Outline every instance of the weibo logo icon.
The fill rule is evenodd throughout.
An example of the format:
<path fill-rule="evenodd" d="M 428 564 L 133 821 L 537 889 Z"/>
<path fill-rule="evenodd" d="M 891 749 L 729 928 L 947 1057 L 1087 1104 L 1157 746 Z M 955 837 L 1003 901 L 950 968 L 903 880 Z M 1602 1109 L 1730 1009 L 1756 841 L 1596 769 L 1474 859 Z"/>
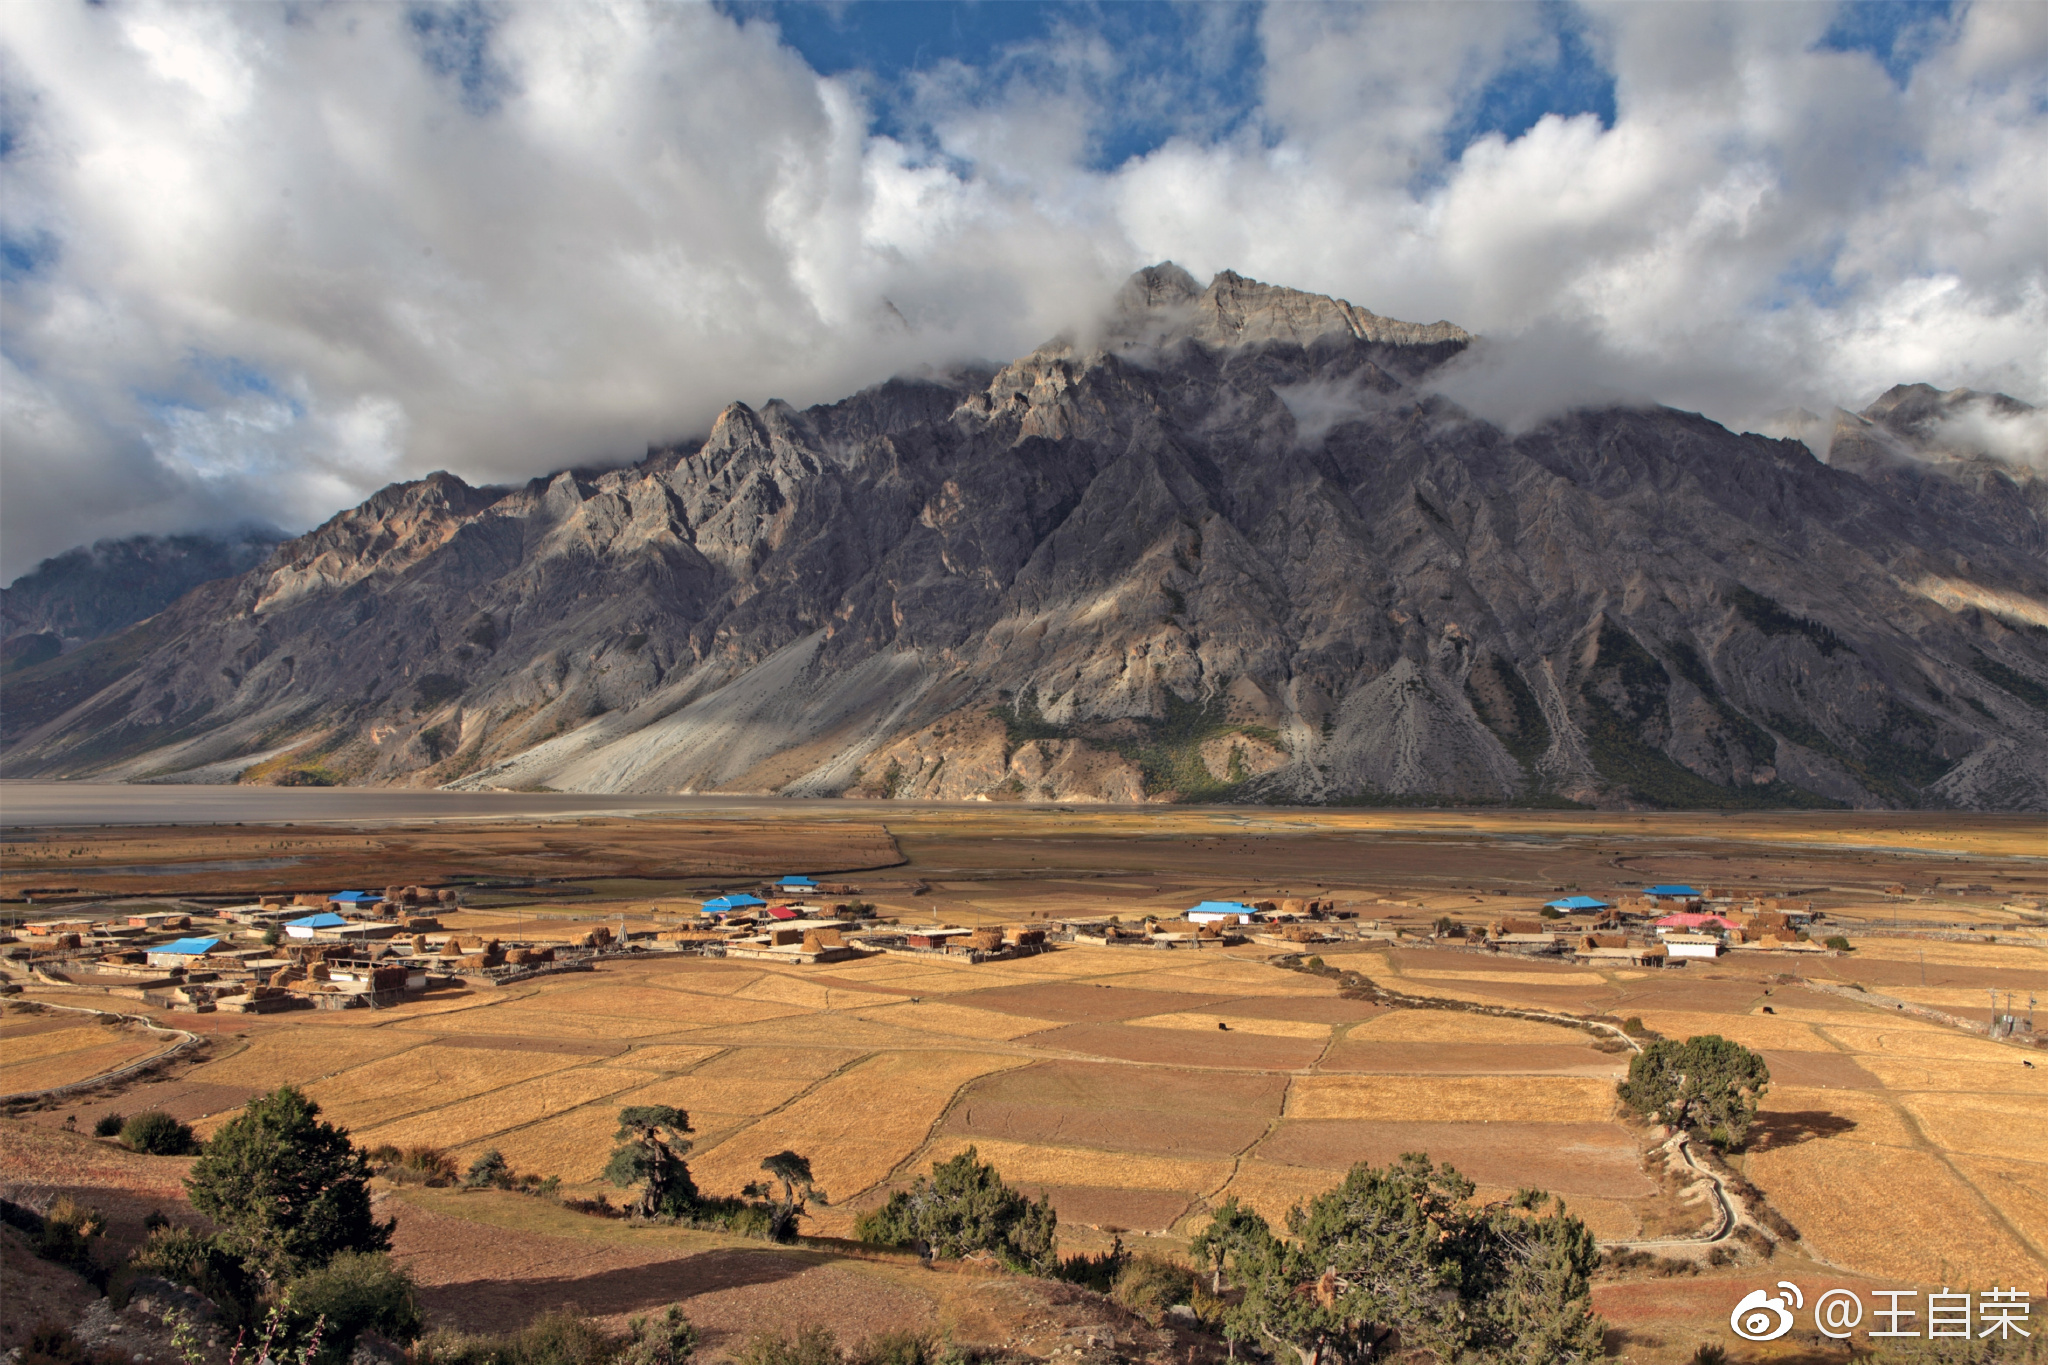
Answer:
<path fill-rule="evenodd" d="M 1780 1281 L 1777 1287 L 1788 1292 L 1791 1302 L 1788 1308 L 1785 1295 L 1773 1295 L 1762 1289 L 1752 1291 L 1737 1304 L 1730 1315 L 1730 1328 L 1745 1341 L 1759 1342 L 1774 1340 L 1787 1334 L 1794 1324 L 1793 1310 L 1803 1306 L 1803 1295 L 1799 1288 L 1790 1282 Z"/>

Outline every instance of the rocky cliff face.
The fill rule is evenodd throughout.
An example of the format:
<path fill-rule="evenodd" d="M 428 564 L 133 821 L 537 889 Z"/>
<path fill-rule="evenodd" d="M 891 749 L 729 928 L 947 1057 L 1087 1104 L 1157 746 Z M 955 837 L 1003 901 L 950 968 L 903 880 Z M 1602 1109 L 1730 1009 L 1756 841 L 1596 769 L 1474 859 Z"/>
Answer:
<path fill-rule="evenodd" d="M 203 582 L 241 574 L 263 561 L 283 537 L 279 533 L 250 530 L 233 536 L 179 535 L 165 537 L 146 535 L 97 542 L 46 560 L 0 592 L 0 625 L 4 625 L 4 645 L 0 645 L 0 666 L 9 672 L 54 658 L 66 650 L 125 628 L 158 612 Z"/>
<path fill-rule="evenodd" d="M 1427 387 L 1470 339 L 1448 323 L 1420 326 L 1225 273 L 1206 287 L 1164 265 L 1134 276 L 1098 339 L 1050 345 L 1001 369 L 893 382 L 826 407 L 729 407 L 706 439 L 594 478 L 565 473 L 511 491 L 474 489 L 446 474 L 385 490 L 233 580 L 204 586 L 140 627 L 16 675 L 5 706 L 9 775 L 860 795 L 908 799 L 1584 802 L 1711 807 L 1854 805 L 2048 807 L 2048 498 L 2025 467 L 1941 447 L 1923 418 L 1978 400 L 1907 389 L 1837 426 L 1829 464 L 1807 450 L 1666 409 L 1578 411 L 1517 437 L 1469 417 Z"/>

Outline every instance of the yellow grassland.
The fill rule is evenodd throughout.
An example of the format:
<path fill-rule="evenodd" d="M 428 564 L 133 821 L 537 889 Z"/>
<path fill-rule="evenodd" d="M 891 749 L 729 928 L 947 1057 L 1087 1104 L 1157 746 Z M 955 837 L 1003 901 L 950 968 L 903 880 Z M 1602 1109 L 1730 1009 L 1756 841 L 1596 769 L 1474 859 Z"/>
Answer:
<path fill-rule="evenodd" d="M 1331 1034 L 1331 1025 L 1304 1021 L 1246 1018 L 1189 1012 L 1146 1016 L 1125 1021 L 1134 1026 L 1195 1031 L 1211 1033 L 1218 1032 L 1219 1021 L 1226 1024 L 1229 1030 L 1266 1036 L 1323 1039 Z"/>
<path fill-rule="evenodd" d="M 1817 1033 L 1810 1023 L 1776 1015 L 1711 1013 L 1707 1012 L 1644 1010 L 1638 1015 L 1646 1027 L 1669 1038 L 1682 1039 L 1705 1035 L 1719 1035 L 1748 1048 L 1777 1050 L 1829 1052 L 1839 1050 Z"/>
<path fill-rule="evenodd" d="M 948 1136 L 921 1153 L 911 1175 L 924 1173 L 929 1163 L 946 1160 L 972 1145 L 981 1159 L 995 1165 L 1007 1183 L 1028 1190 L 1045 1186 L 1067 1186 L 1159 1190 L 1199 1194 L 1218 1189 L 1232 1176 L 1230 1161 L 1192 1161 L 1117 1151 Z"/>
<path fill-rule="evenodd" d="M 1612 1116 L 1616 1102 L 1613 1082 L 1594 1078 L 1486 1076 L 1332 1076 L 1296 1077 L 1290 1085 L 1285 1112 L 1287 1117 L 1395 1121 L 1471 1122 L 1510 1120 L 1521 1122 L 1604 1122 Z"/>
<path fill-rule="evenodd" d="M 670 1081 L 657 1081 L 640 1088 L 610 1095 L 488 1139 L 471 1136 L 459 1150 L 469 1160 L 490 1146 L 498 1149 L 517 1172 L 559 1176 L 566 1185 L 587 1185 L 598 1180 L 615 1145 L 619 1111 L 628 1106 L 661 1104 L 687 1109 L 699 1145 L 708 1145 L 751 1121 L 751 1117 L 691 1109 L 683 1104 Z M 714 1193 L 737 1193 L 737 1185 L 731 1191 L 718 1190 Z"/>
<path fill-rule="evenodd" d="M 464 1100 L 359 1131 L 359 1140 L 366 1144 L 459 1146 L 543 1120 L 557 1114 L 655 1081 L 654 1073 L 584 1066 L 537 1077 Z"/>
<path fill-rule="evenodd" d="M 367 1063 L 303 1087 L 308 1095 L 321 1104 L 330 1118 L 356 1130 L 384 1123 L 411 1113 L 436 1108 L 542 1074 L 588 1063 L 584 1056 L 426 1045 Z"/>
<path fill-rule="evenodd" d="M 1583 1045 L 1593 1040 L 1588 1033 L 1560 1025 L 1439 1010 L 1397 1010 L 1351 1026 L 1349 1039 L 1379 1042 L 1431 1042 L 1455 1044 L 1488 1044 Z"/>
<path fill-rule="evenodd" d="M 705 1176 L 719 1187 L 735 1189 L 757 1177 L 760 1160 L 782 1149 L 795 1149 L 810 1159 L 819 1184 L 838 1199 L 845 1200 L 886 1178 L 897 1165 L 920 1147 L 960 1086 L 980 1076 L 1024 1064 L 1025 1058 L 983 1053 L 934 1051 L 881 1053 L 833 1077 L 799 1099 L 712 1148 L 701 1158 Z"/>
<path fill-rule="evenodd" d="M 861 1058 L 862 1052 L 852 1049 L 766 1046 L 733 1049 L 697 1068 L 695 1074 L 702 1077 L 773 1081 L 788 1080 L 817 1080 L 841 1070 Z"/>
<path fill-rule="evenodd" d="M 576 991 L 548 1000 L 548 1009 L 668 1023 L 671 1030 L 689 1029 L 707 1024 L 754 1022 L 804 1013 L 806 1006 L 721 994 L 706 994 L 687 989 L 640 987 L 611 991 Z"/>
<path fill-rule="evenodd" d="M 2035 1271 L 2038 1263 L 1990 1209 L 1982 1195 L 1959 1179 L 1936 1153 L 1867 1143 L 1851 1137 L 1820 1139 L 1754 1155 L 1746 1162 L 1749 1177 L 1767 1192 L 1772 1203 L 1799 1228 L 1810 1251 L 1829 1262 L 1872 1275 L 1923 1284 L 2004 1285 Z"/>
<path fill-rule="evenodd" d="M 1902 1147 L 1916 1146 L 1917 1134 L 1893 1097 L 1872 1091 L 1790 1086 L 1772 1084 L 1759 1108 L 1767 1113 L 1824 1115 L 1854 1125 L 1837 1136 L 1819 1140 L 1847 1142 L 1859 1146 L 1879 1145 Z"/>

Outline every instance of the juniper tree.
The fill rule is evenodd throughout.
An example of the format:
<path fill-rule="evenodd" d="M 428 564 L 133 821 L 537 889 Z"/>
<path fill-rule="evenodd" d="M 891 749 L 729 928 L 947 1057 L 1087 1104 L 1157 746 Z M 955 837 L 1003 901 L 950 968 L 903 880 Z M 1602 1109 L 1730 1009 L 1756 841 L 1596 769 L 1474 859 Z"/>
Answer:
<path fill-rule="evenodd" d="M 1240 1205 L 1236 1196 L 1232 1195 L 1215 1211 L 1209 1224 L 1190 1242 L 1190 1251 L 1196 1258 L 1210 1261 L 1212 1273 L 1212 1293 L 1219 1295 L 1223 1292 L 1223 1277 L 1227 1262 L 1242 1265 L 1269 1247 L 1273 1240 L 1269 1226 L 1261 1215 Z"/>
<path fill-rule="evenodd" d="M 958 1258 L 979 1252 L 993 1254 L 1013 1268 L 1033 1272 L 1048 1270 L 1054 1263 L 1057 1215 L 1046 1195 L 1034 1203 L 1004 1183 L 993 1165 L 980 1161 L 976 1148 L 970 1147 L 946 1162 L 934 1162 L 930 1177 L 919 1177 L 910 1191 L 896 1191 L 884 1206 L 860 1217 L 855 1232 L 862 1240 L 891 1245 L 915 1245 L 934 1257 Z"/>
<path fill-rule="evenodd" d="M 320 1106 L 288 1084 L 252 1100 L 209 1141 L 186 1181 L 194 1207 L 213 1220 L 226 1247 L 267 1278 L 277 1281 L 323 1265 L 338 1253 L 387 1251 L 395 1222 L 378 1223 L 371 1217 L 366 1156 L 352 1144 L 346 1131 L 319 1120 Z"/>
<path fill-rule="evenodd" d="M 776 1241 L 787 1241 L 794 1233 L 797 1221 L 809 1199 L 816 1198 L 821 1204 L 827 1202 L 824 1193 L 815 1189 L 809 1160 L 791 1150 L 785 1150 L 769 1156 L 761 1164 L 761 1169 L 779 1182 L 782 1190 L 782 1200 L 771 1207 L 770 1237 Z"/>
<path fill-rule="evenodd" d="M 1632 1109 L 1678 1130 L 1699 1132 L 1720 1145 L 1739 1145 L 1751 1124 L 1771 1079 L 1763 1057 L 1719 1035 L 1708 1034 L 1681 1041 L 1663 1039 L 1649 1044 L 1632 1060 L 1629 1078 L 1618 1087 L 1619 1098 Z"/>
<path fill-rule="evenodd" d="M 628 1211 L 646 1217 L 687 1215 L 698 1202 L 698 1192 L 684 1159 L 693 1144 L 683 1135 L 692 1131 L 687 1112 L 677 1108 L 655 1105 L 622 1108 L 615 1140 L 621 1144 L 614 1150 L 604 1171 L 605 1178 L 617 1187 L 644 1186 L 639 1197 L 626 1206 Z"/>

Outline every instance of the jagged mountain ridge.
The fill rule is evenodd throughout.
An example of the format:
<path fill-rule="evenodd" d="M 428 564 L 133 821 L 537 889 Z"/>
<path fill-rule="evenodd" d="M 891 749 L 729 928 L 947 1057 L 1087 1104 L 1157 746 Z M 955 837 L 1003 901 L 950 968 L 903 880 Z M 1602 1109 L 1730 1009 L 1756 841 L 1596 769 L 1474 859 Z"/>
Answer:
<path fill-rule="evenodd" d="M 8 688 L 6 771 L 26 775 L 973 798 L 1596 802 L 1675 805 L 2048 806 L 2048 554 L 2038 479 L 1998 463 L 1896 465 L 1913 432 L 1886 427 L 1883 471 L 1823 465 L 1801 444 L 1742 434 L 1668 408 L 1576 411 L 1516 437 L 1468 416 L 1427 386 L 1472 340 L 1451 324 L 1400 324 L 1339 301 L 1220 274 L 1206 289 L 1169 264 L 1133 277 L 1098 343 L 1057 342 L 1004 367 L 894 382 L 809 411 L 732 404 L 705 438 L 595 477 L 565 472 L 510 491 L 473 489 L 445 473 L 383 490 L 234 580 L 204 586 L 134 630 L 19 675 Z"/>

